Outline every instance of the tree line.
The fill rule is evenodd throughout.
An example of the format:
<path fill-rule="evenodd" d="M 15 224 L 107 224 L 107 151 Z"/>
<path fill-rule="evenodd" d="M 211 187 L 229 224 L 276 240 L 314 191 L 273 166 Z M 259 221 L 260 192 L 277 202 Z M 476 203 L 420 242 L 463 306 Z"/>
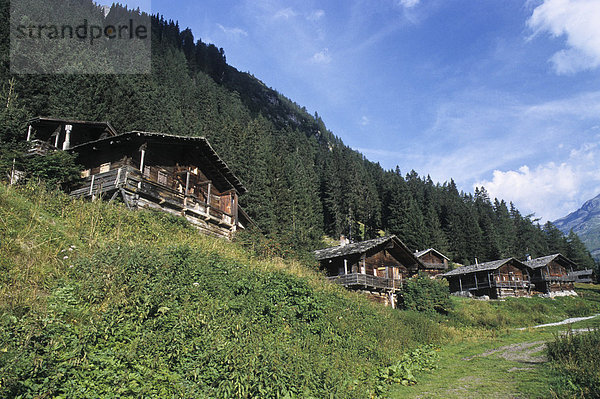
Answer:
<path fill-rule="evenodd" d="M 323 234 L 336 238 L 343 234 L 355 240 L 372 238 L 382 234 L 396 234 L 413 250 L 435 247 L 456 262 L 467 264 L 513 256 L 522 259 L 528 254 L 534 257 L 560 252 L 585 268 L 594 267 L 594 261 L 575 233 L 565 236 L 549 222 L 542 226 L 533 215 L 522 215 L 513 204 L 499 199 L 491 199 L 483 187 L 472 193 L 459 192 L 454 181 L 434 183 L 429 176 L 421 176 L 415 171 L 386 170 L 346 145 L 328 129 L 319 114 L 311 115 L 302 107 L 264 84 L 249 73 L 241 72 L 227 64 L 224 50 L 194 37 L 190 29 L 181 30 L 177 22 L 153 15 L 152 20 L 152 73 L 142 75 L 119 75 L 109 74 L 87 75 L 11 75 L 9 67 L 10 32 L 8 24 L 0 25 L 0 138 L 1 148 L 0 167 L 5 175 L 25 135 L 25 120 L 36 115 L 87 120 L 108 120 L 120 131 L 141 130 L 207 137 L 220 155 L 248 187 L 249 192 L 241 198 L 241 204 L 260 227 L 263 236 L 286 247 L 303 252 L 323 245 Z M 57 0 L 39 7 L 56 7 L 64 12 L 95 7 L 91 0 Z M 109 15 L 138 14 L 139 11 L 113 4 Z M 9 21 L 9 1 L 0 0 L 0 10 L 3 20 Z"/>

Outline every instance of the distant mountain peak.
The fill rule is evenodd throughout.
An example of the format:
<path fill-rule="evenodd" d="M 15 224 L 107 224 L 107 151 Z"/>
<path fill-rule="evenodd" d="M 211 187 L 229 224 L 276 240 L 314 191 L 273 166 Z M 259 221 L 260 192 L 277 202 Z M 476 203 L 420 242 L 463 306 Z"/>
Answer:
<path fill-rule="evenodd" d="M 600 259 L 600 193 L 599 195 L 585 202 L 581 208 L 570 214 L 553 222 L 554 225 L 564 233 L 567 234 L 572 230 L 577 234 L 584 243 L 588 249 L 596 259 Z"/>

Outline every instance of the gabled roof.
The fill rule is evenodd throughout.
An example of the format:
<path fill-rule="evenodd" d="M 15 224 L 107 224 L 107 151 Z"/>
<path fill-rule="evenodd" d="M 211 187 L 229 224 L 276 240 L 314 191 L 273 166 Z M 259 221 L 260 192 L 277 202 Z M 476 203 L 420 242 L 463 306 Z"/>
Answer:
<path fill-rule="evenodd" d="M 440 252 L 433 248 L 431 248 L 424 250 L 415 252 L 414 255 L 418 258 L 419 258 L 429 252 L 434 252 L 438 255 L 442 257 L 447 260 L 451 260 L 450 259 Z"/>
<path fill-rule="evenodd" d="M 527 266 L 533 269 L 544 267 L 554 260 L 558 260 L 561 263 L 566 263 L 572 267 L 577 267 L 577 264 L 559 253 L 550 255 L 538 258 L 524 262 Z"/>
<path fill-rule="evenodd" d="M 424 267 L 421 261 L 414 256 L 414 255 L 403 242 L 394 235 L 382 237 L 369 240 L 332 247 L 314 251 L 315 258 L 319 261 L 352 255 L 356 255 L 366 253 L 377 249 L 386 247 L 391 244 L 395 245 L 402 251 L 404 260 L 408 260 L 413 264 Z"/>
<path fill-rule="evenodd" d="M 27 125 L 56 125 L 69 124 L 75 126 L 87 126 L 97 128 L 102 128 L 106 130 L 110 136 L 115 136 L 118 134 L 115 128 L 107 121 L 87 121 L 71 119 L 65 119 L 46 117 L 39 117 L 39 116 L 29 120 Z"/>
<path fill-rule="evenodd" d="M 521 262 L 514 258 L 508 258 L 500 260 L 482 263 L 474 265 L 463 266 L 443 274 L 442 276 L 451 276 L 465 274 L 473 273 L 483 271 L 495 270 L 508 263 L 511 261 L 513 261 L 523 266 L 524 269 L 527 265 Z"/>
<path fill-rule="evenodd" d="M 93 148 L 103 145 L 111 145 L 129 141 L 137 140 L 159 144 L 195 144 L 210 161 L 211 165 L 202 165 L 212 169 L 212 174 L 221 176 L 221 182 L 226 183 L 237 190 L 241 194 L 245 193 L 247 190 L 243 184 L 214 150 L 206 138 L 197 136 L 180 136 L 161 133 L 149 132 L 133 131 L 115 136 L 101 139 L 89 142 L 70 148 L 69 151 L 81 151 L 82 149 Z M 211 176 L 211 180 L 215 180 L 218 176 Z"/>
<path fill-rule="evenodd" d="M 313 252 L 317 260 L 327 259 L 354 254 L 361 254 L 369 250 L 387 242 L 396 236 L 388 236 L 386 237 L 381 237 L 369 240 L 343 245 L 317 250 Z"/>

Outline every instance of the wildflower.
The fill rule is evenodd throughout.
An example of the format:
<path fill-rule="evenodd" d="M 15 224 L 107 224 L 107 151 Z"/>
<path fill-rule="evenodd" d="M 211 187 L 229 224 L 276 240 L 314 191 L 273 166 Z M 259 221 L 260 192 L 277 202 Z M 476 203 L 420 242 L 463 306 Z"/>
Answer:
<path fill-rule="evenodd" d="M 65 260 L 69 258 L 69 257 L 65 255 L 63 258 Z"/>

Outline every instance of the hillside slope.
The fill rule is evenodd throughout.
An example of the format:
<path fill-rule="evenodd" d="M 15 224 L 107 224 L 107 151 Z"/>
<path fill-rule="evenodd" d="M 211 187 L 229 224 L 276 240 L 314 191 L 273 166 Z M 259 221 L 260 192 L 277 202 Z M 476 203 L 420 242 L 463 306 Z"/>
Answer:
<path fill-rule="evenodd" d="M 566 234 L 572 230 L 577 234 L 596 260 L 600 260 L 600 194 L 594 198 L 585 202 L 581 208 L 570 214 L 553 222 L 556 227 Z"/>
<path fill-rule="evenodd" d="M 260 260 L 238 244 L 202 236 L 183 219 L 155 212 L 127 211 L 123 205 L 79 201 L 32 185 L 19 189 L 0 185 L 0 364 L 0 397 L 68 397 L 87 398 L 110 397 L 285 397 L 371 397 L 379 370 L 399 359 L 404 351 L 421 343 L 442 340 L 443 331 L 433 321 L 418 318 L 371 303 L 365 299 L 326 282 L 319 273 L 297 263 L 278 260 Z"/>

